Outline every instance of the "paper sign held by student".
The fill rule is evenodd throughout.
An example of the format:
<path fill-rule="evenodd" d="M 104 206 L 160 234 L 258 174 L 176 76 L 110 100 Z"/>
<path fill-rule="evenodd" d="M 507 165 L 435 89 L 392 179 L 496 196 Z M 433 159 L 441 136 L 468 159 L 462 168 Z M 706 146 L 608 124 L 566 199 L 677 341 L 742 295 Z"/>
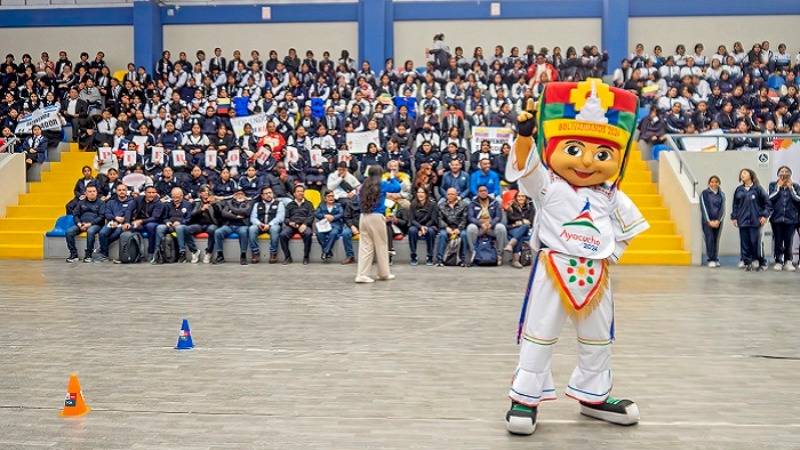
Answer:
<path fill-rule="evenodd" d="M 126 167 L 132 167 L 136 165 L 137 157 L 137 153 L 136 151 L 132 151 L 126 150 L 123 154 L 123 165 Z"/>
<path fill-rule="evenodd" d="M 227 165 L 233 167 L 233 166 L 237 167 L 241 165 L 240 154 L 240 150 L 236 149 L 233 149 L 228 151 L 227 156 Z"/>
<path fill-rule="evenodd" d="M 186 166 L 186 156 L 185 151 L 181 150 L 173 150 L 172 153 L 173 159 L 173 163 L 175 167 L 182 167 Z"/>
<path fill-rule="evenodd" d="M 310 162 L 312 167 L 320 167 L 324 161 L 322 154 L 322 149 L 310 149 L 309 152 L 309 156 Z"/>
<path fill-rule="evenodd" d="M 98 149 L 98 156 L 100 161 L 107 162 L 111 161 L 113 153 L 111 148 L 107 146 L 103 146 Z"/>
<path fill-rule="evenodd" d="M 299 159 L 299 153 L 296 147 L 286 147 L 285 157 L 285 161 L 284 161 L 287 166 L 290 164 L 296 163 Z"/>
<path fill-rule="evenodd" d="M 348 162 L 351 160 L 351 156 L 349 151 L 347 150 L 339 150 L 338 153 L 337 159 L 337 163 L 340 162 Z"/>
<path fill-rule="evenodd" d="M 256 154 L 255 157 L 256 161 L 260 164 L 265 165 L 271 155 L 267 151 L 263 150 L 259 150 Z"/>
<path fill-rule="evenodd" d="M 152 147 L 151 152 L 152 163 L 155 164 L 159 165 L 163 165 L 164 155 L 164 151 L 163 147 L 158 146 L 160 147 Z"/>
<path fill-rule="evenodd" d="M 146 145 L 148 140 L 148 136 L 144 136 L 138 135 L 132 138 L 132 141 L 136 144 L 137 148 L 137 153 L 140 155 L 144 156 Z"/>
<path fill-rule="evenodd" d="M 205 151 L 205 166 L 208 168 L 216 169 L 217 167 L 217 154 L 216 150 L 209 150 Z"/>
<path fill-rule="evenodd" d="M 371 130 L 371 131 L 348 133 L 346 135 L 346 141 L 349 152 L 354 154 L 367 153 L 367 148 L 370 143 L 374 143 L 380 147 L 379 130 Z"/>
<path fill-rule="evenodd" d="M 329 222 L 325 219 L 321 220 L 316 221 L 316 227 L 318 232 L 323 233 L 331 231 L 332 227 L 330 222 Z"/>

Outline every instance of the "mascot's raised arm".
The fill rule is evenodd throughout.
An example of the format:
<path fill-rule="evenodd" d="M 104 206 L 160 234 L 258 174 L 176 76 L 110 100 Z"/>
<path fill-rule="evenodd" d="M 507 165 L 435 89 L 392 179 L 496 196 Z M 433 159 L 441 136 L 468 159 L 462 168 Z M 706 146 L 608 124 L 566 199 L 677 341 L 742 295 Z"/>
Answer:
<path fill-rule="evenodd" d="M 530 435 L 535 431 L 538 408 L 541 401 L 557 399 L 551 371 L 552 348 L 557 341 L 565 319 L 569 317 L 575 324 L 579 349 L 578 362 L 565 389 L 565 394 L 579 401 L 582 414 L 622 425 L 635 424 L 639 419 L 639 409 L 633 401 L 612 398 L 611 345 L 614 339 L 614 311 L 607 264 L 619 260 L 630 239 L 650 227 L 631 200 L 619 188 L 625 171 L 638 108 L 638 98 L 630 92 L 608 86 L 597 78 L 579 82 L 552 82 L 547 84 L 537 106 L 531 100 L 518 118 L 518 136 L 507 164 L 506 175 L 510 181 L 517 181 L 520 190 L 532 199 L 537 212 L 530 246 L 537 252 L 525 294 L 517 336 L 521 352 L 509 393 L 512 405 L 506 416 L 508 432 Z"/>

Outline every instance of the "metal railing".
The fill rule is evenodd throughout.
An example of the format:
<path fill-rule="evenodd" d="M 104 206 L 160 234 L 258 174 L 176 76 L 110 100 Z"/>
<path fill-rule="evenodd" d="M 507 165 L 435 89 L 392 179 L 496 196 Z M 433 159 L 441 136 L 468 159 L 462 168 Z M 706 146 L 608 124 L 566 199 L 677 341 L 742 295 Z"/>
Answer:
<path fill-rule="evenodd" d="M 677 144 L 673 139 L 673 135 L 666 135 L 667 142 L 669 143 L 679 161 L 679 174 L 686 176 L 692 185 L 693 198 L 697 197 L 697 189 L 699 182 L 697 178 L 691 171 L 688 165 L 685 161 Z"/>

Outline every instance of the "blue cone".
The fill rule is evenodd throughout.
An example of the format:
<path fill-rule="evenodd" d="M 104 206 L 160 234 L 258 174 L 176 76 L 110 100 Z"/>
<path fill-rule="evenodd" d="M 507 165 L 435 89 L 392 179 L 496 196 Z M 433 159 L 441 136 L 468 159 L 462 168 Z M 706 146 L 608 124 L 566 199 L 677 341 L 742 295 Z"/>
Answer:
<path fill-rule="evenodd" d="M 194 346 L 188 321 L 187 319 L 183 319 L 177 343 L 175 348 L 179 350 L 183 350 L 192 349 Z"/>

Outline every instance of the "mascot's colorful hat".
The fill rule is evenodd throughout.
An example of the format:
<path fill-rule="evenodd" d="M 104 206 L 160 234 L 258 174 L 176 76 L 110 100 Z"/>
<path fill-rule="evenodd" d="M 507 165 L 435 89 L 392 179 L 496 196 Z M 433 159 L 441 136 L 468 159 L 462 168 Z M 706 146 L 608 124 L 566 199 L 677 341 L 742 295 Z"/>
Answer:
<path fill-rule="evenodd" d="M 601 79 L 591 78 L 580 82 L 552 82 L 547 84 L 538 106 L 539 134 L 539 143 L 538 148 L 542 151 L 547 148 L 547 142 L 553 138 L 566 137 L 588 138 L 605 141 L 624 151 L 628 146 L 636 126 L 636 117 L 638 110 L 638 97 L 633 93 L 604 84 Z"/>

